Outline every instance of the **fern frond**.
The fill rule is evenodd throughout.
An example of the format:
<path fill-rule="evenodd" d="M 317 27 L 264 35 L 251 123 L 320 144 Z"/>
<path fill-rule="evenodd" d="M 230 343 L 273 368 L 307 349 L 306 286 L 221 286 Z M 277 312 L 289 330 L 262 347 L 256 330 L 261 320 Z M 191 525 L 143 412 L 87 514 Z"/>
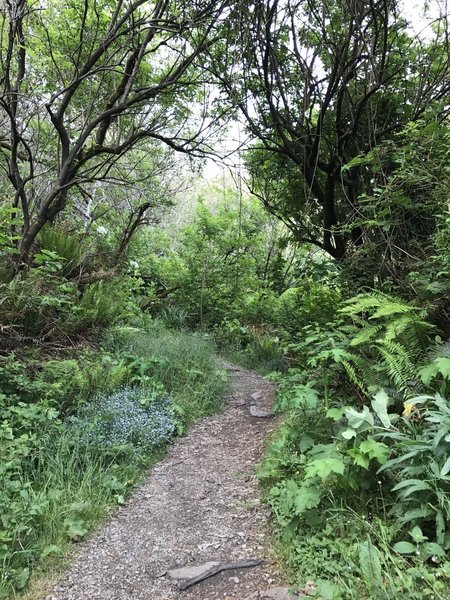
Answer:
<path fill-rule="evenodd" d="M 341 363 L 343 366 L 350 382 L 361 390 L 365 394 L 369 394 L 366 386 L 360 375 L 357 372 L 354 366 L 350 362 L 346 360 L 342 360 Z"/>
<path fill-rule="evenodd" d="M 350 346 L 358 346 L 369 342 L 373 340 L 376 335 L 382 330 L 382 324 L 376 325 L 367 325 L 362 328 L 353 338 L 350 343 Z"/>
<path fill-rule="evenodd" d="M 401 344 L 397 342 L 388 341 L 384 341 L 377 344 L 378 349 L 384 360 L 386 371 L 399 390 L 404 390 L 408 382 L 416 377 L 417 370 L 414 363 L 412 354 Z"/>
<path fill-rule="evenodd" d="M 343 314 L 354 316 L 367 311 L 371 309 L 375 309 L 385 304 L 387 297 L 379 293 L 373 293 L 369 294 L 360 294 L 349 299 L 344 302 L 344 308 L 341 308 L 339 312 Z"/>
<path fill-rule="evenodd" d="M 378 319 L 384 317 L 389 317 L 394 315 L 403 314 L 408 314 L 410 315 L 415 314 L 421 310 L 417 308 L 410 305 L 399 302 L 385 302 L 384 305 L 379 307 L 369 319 Z"/>
<path fill-rule="evenodd" d="M 374 362 L 372 357 L 368 358 L 363 354 L 359 353 L 355 353 L 341 363 L 343 364 L 350 382 L 360 389 L 364 393 L 368 395 L 369 393 L 369 388 L 374 387 L 382 388 L 386 385 L 385 369 L 380 369 L 378 364 Z"/>

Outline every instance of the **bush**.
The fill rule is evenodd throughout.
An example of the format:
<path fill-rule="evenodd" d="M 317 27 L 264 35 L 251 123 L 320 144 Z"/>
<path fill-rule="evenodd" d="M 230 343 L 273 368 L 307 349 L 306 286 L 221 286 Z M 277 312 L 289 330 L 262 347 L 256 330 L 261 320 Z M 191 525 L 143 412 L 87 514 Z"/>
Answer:
<path fill-rule="evenodd" d="M 321 324 L 325 324 L 333 318 L 338 308 L 340 299 L 340 294 L 334 289 L 316 282 L 307 281 L 300 287 L 296 287 L 288 289 L 279 297 L 275 310 L 275 321 L 277 325 L 292 334 L 299 332 L 304 326 L 309 325 L 313 322 Z"/>
<path fill-rule="evenodd" d="M 126 492 L 139 478 L 145 465 L 157 458 L 173 434 L 181 431 L 196 418 L 218 408 L 225 385 L 225 373 L 214 361 L 211 343 L 202 336 L 169 332 L 156 323 L 149 333 L 125 326 L 110 332 L 105 343 L 107 350 L 77 352 L 76 358 L 38 360 L 34 357 L 20 361 L 13 355 L 0 361 L 0 410 L 3 421 L 0 425 L 0 598 L 5 598 L 26 586 L 31 570 L 40 562 L 56 562 L 70 540 L 81 540 L 113 505 L 124 502 Z M 72 413 L 65 423 L 60 418 Z"/>

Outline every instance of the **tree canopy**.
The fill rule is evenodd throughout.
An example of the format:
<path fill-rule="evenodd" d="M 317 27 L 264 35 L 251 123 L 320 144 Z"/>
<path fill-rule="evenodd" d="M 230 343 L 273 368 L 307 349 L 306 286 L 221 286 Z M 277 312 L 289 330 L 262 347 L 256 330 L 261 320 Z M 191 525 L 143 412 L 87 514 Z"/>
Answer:
<path fill-rule="evenodd" d="M 359 222 L 361 194 L 372 194 L 375 186 L 373 173 L 364 157 L 380 145 L 391 139 L 409 123 L 424 119 L 447 120 L 450 86 L 450 52 L 446 15 L 437 18 L 425 39 L 413 34 L 401 12 L 401 3 L 396 0 L 339 1 L 289 0 L 256 1 L 235 3 L 226 39 L 210 50 L 211 67 L 228 102 L 232 103 L 243 119 L 254 142 L 248 153 L 247 166 L 251 176 L 251 187 L 271 212 L 281 218 L 293 232 L 297 240 L 315 244 L 336 258 L 343 258 L 350 248 L 361 246 L 370 240 L 370 230 Z M 383 166 L 386 171 L 395 168 L 395 163 L 387 160 Z"/>
<path fill-rule="evenodd" d="M 212 127 L 201 110 L 195 111 L 193 105 L 198 100 L 206 102 L 199 63 L 200 58 L 214 41 L 214 30 L 223 10 L 222 1 L 193 2 L 181 0 L 148 2 L 143 0 L 128 2 L 91 1 L 62 3 L 57 0 L 33 5 L 25 1 L 7 0 L 0 13 L 0 62 L 2 69 L 0 80 L 0 163 L 3 171 L 2 190 L 11 200 L 11 206 L 18 220 L 13 223 L 11 233 L 19 250 L 18 263 L 27 263 L 35 239 L 45 224 L 52 221 L 70 204 L 86 200 L 94 183 L 98 181 L 125 182 L 134 176 L 141 157 L 130 154 L 136 147 L 147 144 L 147 155 L 157 153 L 160 144 L 181 152 L 193 152 L 205 144 L 205 130 Z M 122 165 L 128 160 L 126 175 L 120 174 L 118 165 Z"/>

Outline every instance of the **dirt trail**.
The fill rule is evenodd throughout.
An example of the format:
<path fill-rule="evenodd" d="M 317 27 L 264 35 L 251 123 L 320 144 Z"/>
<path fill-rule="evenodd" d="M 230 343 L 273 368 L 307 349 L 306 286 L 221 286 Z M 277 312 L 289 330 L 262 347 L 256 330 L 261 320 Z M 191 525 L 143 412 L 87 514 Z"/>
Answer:
<path fill-rule="evenodd" d="M 235 599 L 244 600 L 249 597 L 259 597 L 257 592 L 277 585 L 276 567 L 270 557 L 266 509 L 258 503 L 259 492 L 254 470 L 262 456 L 265 438 L 274 425 L 273 419 L 250 415 L 271 410 L 274 392 L 272 385 L 253 372 L 227 365 L 231 381 L 231 390 L 222 413 L 204 419 L 190 429 L 185 437 L 177 440 L 166 459 L 153 469 L 148 479 L 101 530 L 80 547 L 80 551 L 71 567 L 46 600 L 192 600 Z M 254 568 L 223 572 L 184 591 L 179 591 L 179 582 L 168 576 L 167 571 L 178 567 L 191 566 L 213 561 L 228 563 L 248 558 L 263 558 L 264 564 Z"/>

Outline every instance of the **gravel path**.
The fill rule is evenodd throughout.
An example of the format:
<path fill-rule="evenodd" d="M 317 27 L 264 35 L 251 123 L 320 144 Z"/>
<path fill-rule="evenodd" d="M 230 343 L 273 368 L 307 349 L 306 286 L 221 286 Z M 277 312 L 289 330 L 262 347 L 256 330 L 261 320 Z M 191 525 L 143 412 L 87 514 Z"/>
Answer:
<path fill-rule="evenodd" d="M 222 413 L 204 419 L 191 428 L 186 436 L 177 440 L 166 459 L 154 468 L 145 483 L 132 494 L 126 505 L 118 509 L 106 526 L 81 546 L 73 564 L 46 599 L 51 600 L 184 600 L 243 599 L 277 584 L 276 568 L 270 556 L 266 509 L 259 504 L 259 491 L 254 472 L 263 452 L 264 439 L 274 426 L 274 419 L 251 415 L 270 410 L 273 402 L 273 386 L 255 373 L 227 364 L 231 381 L 231 391 Z M 171 569 L 216 561 L 224 564 L 248 558 L 263 558 L 264 564 L 254 568 L 223 572 L 182 592 L 178 588 L 180 584 L 166 573 Z"/>

